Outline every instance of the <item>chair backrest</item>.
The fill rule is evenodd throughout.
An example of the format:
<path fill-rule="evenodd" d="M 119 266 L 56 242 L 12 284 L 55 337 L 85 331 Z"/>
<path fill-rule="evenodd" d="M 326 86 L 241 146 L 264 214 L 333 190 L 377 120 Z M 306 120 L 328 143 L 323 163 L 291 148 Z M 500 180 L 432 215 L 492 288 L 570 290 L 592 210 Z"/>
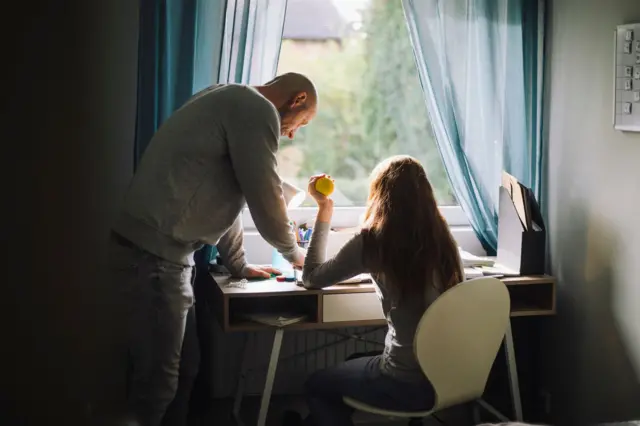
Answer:
<path fill-rule="evenodd" d="M 507 329 L 510 313 L 510 298 L 506 285 L 496 278 L 478 278 L 463 282 L 446 291 L 432 303 L 423 316 L 417 328 L 414 344 L 414 350 L 421 368 L 436 390 L 436 403 L 433 409 L 440 409 L 479 398 L 483 394 L 489 373 Z"/>

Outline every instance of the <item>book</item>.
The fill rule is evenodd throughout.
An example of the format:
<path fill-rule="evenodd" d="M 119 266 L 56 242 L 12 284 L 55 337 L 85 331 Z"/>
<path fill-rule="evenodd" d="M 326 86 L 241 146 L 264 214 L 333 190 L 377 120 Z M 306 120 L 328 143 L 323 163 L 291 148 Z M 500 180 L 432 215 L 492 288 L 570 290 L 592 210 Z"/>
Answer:
<path fill-rule="evenodd" d="M 464 268 L 472 267 L 487 266 L 492 266 L 495 262 L 493 259 L 489 258 L 476 256 L 459 248 L 460 257 Z"/>
<path fill-rule="evenodd" d="M 483 277 L 484 275 L 482 269 L 478 268 L 469 267 L 465 267 L 464 269 L 465 279 L 467 280 L 475 278 Z"/>
<path fill-rule="evenodd" d="M 278 327 L 282 327 L 304 321 L 308 316 L 304 314 L 280 313 L 252 313 L 243 315 L 245 319 L 266 325 Z"/>
<path fill-rule="evenodd" d="M 362 284 L 367 283 L 372 283 L 373 281 L 371 275 L 366 273 L 362 273 L 355 276 L 351 278 L 347 279 L 335 284 L 336 285 Z M 302 271 L 295 270 L 295 275 L 296 281 L 299 286 L 303 286 L 302 277 Z"/>
<path fill-rule="evenodd" d="M 373 282 L 371 275 L 366 273 L 363 273 L 342 281 L 335 285 L 339 285 L 356 284 L 369 283 Z"/>

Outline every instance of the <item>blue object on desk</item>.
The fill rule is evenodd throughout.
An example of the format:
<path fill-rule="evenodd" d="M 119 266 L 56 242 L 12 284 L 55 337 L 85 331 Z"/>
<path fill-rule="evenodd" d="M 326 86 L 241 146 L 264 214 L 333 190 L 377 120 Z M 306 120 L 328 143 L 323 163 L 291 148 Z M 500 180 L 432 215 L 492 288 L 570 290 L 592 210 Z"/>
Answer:
<path fill-rule="evenodd" d="M 274 248 L 272 258 L 272 266 L 280 271 L 285 278 L 291 278 L 295 279 L 293 267 L 289 262 L 285 260 L 283 256 L 276 250 Z"/>

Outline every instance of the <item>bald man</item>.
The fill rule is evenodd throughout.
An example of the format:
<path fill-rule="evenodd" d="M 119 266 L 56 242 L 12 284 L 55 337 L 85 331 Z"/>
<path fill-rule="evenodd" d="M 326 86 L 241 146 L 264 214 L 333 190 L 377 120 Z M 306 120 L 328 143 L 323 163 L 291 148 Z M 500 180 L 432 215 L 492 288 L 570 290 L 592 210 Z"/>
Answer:
<path fill-rule="evenodd" d="M 238 278 L 269 277 L 272 269 L 248 264 L 243 250 L 243 232 L 240 214 L 246 202 L 261 236 L 294 265 L 302 266 L 305 253 L 298 247 L 288 219 L 281 181 L 277 173 L 276 155 L 280 135 L 293 138 L 297 130 L 311 121 L 316 114 L 317 94 L 312 82 L 300 74 L 290 73 L 279 76 L 264 85 L 255 87 L 231 84 L 213 86 L 195 95 L 163 123 L 150 142 L 128 189 L 121 212 L 113 228 L 111 243 L 111 270 L 115 274 L 113 284 L 124 291 L 123 301 L 127 304 L 128 351 L 131 371 L 129 401 L 136 417 L 143 426 L 159 426 L 169 403 L 173 400 L 178 384 L 178 374 L 187 314 L 193 304 L 194 252 L 206 244 L 216 245 L 226 267 Z"/>

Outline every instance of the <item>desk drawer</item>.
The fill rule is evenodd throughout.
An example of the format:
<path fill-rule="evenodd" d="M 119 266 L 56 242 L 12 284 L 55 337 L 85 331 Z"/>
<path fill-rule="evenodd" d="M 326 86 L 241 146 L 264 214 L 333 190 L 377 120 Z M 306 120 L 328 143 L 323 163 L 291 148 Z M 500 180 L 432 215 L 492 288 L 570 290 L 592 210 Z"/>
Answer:
<path fill-rule="evenodd" d="M 323 295 L 322 312 L 323 310 L 323 322 L 339 322 L 352 321 L 379 320 L 385 318 L 383 313 L 381 304 L 376 293 L 351 293 L 349 294 L 341 294 Z"/>

